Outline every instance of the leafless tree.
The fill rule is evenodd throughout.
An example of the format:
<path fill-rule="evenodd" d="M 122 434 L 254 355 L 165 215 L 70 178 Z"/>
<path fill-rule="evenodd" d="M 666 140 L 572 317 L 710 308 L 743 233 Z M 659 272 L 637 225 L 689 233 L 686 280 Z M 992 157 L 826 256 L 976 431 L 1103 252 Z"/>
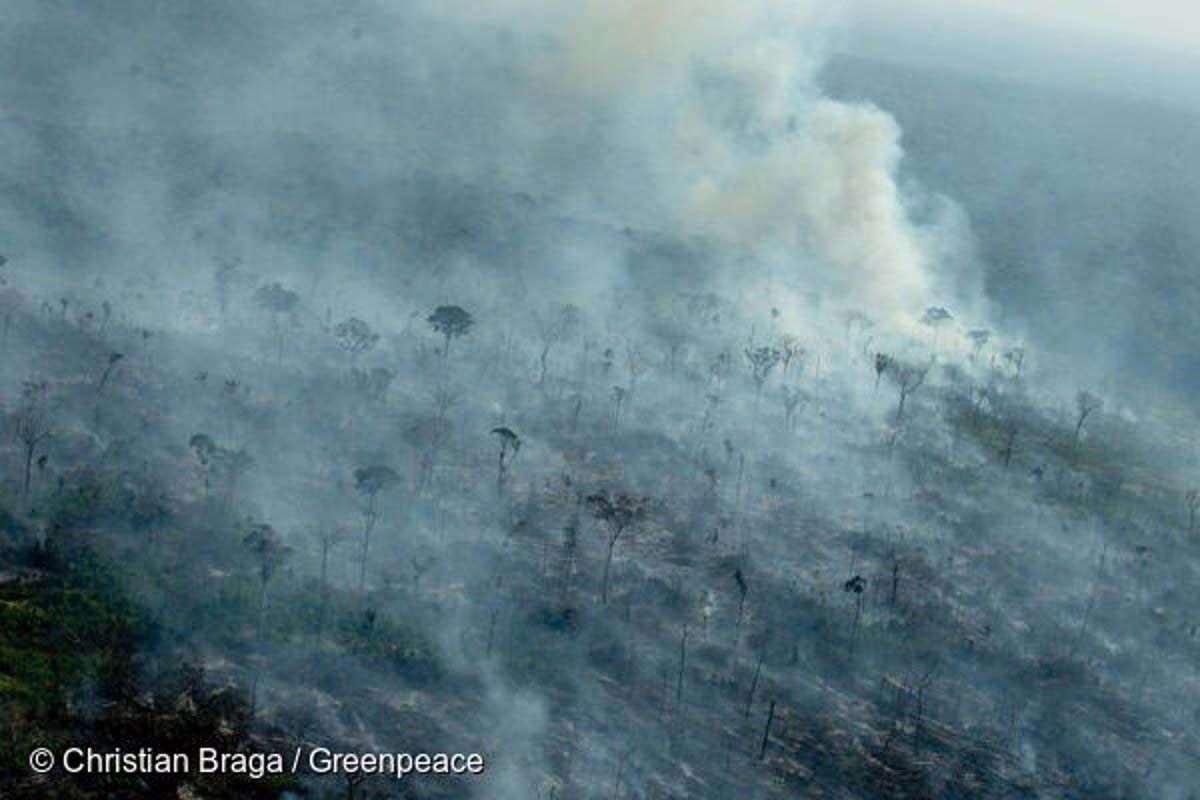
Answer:
<path fill-rule="evenodd" d="M 794 417 L 797 409 L 804 397 L 803 391 L 798 387 L 792 387 L 784 386 L 782 389 L 781 397 L 784 408 L 785 416 L 785 430 L 791 431 L 794 426 Z"/>
<path fill-rule="evenodd" d="M 752 376 L 755 387 L 755 399 L 752 423 L 756 424 L 760 397 L 766 381 L 775 366 L 780 363 L 782 356 L 778 349 L 766 346 L 746 348 L 745 355 L 751 366 Z"/>
<path fill-rule="evenodd" d="M 235 276 L 240 264 L 240 258 L 234 257 L 221 257 L 216 260 L 216 265 L 214 269 L 214 281 L 216 288 L 218 307 L 223 318 L 227 312 L 230 290 Z"/>
<path fill-rule="evenodd" d="M 278 281 L 260 287 L 254 294 L 254 299 L 257 304 L 271 315 L 272 324 L 277 342 L 277 360 L 281 363 L 283 354 L 284 340 L 283 319 L 293 313 L 299 304 L 299 295 L 292 291 L 285 288 Z"/>
<path fill-rule="evenodd" d="M 356 364 L 359 357 L 367 352 L 377 344 L 380 337 L 366 322 L 356 317 L 352 317 L 335 325 L 333 329 L 333 334 L 339 346 L 348 356 L 352 365 Z"/>
<path fill-rule="evenodd" d="M 904 364 L 893 359 L 887 365 L 887 372 L 896 384 L 899 392 L 899 399 L 896 416 L 897 423 L 902 420 L 907 400 L 924 382 L 930 366 L 924 365 Z"/>
<path fill-rule="evenodd" d="M 189 447 L 196 461 L 202 480 L 205 499 L 209 496 L 211 485 L 211 474 L 216 462 L 219 449 L 212 438 L 202 433 L 196 433 L 189 441 Z"/>
<path fill-rule="evenodd" d="M 578 308 L 571 304 L 564 304 L 552 310 L 544 316 L 535 316 L 535 322 L 541 342 L 541 351 L 539 357 L 539 375 L 537 383 L 539 387 L 544 386 L 549 368 L 549 359 L 553 347 L 569 336 L 580 326 L 581 314 Z"/>
<path fill-rule="evenodd" d="M 123 359 L 124 355 L 118 352 L 113 352 L 108 356 L 105 368 L 102 373 L 98 383 L 98 388 L 103 388 L 108 381 L 113 371 L 116 367 Z"/>
<path fill-rule="evenodd" d="M 585 502 L 595 518 L 605 525 L 607 532 L 607 548 L 601 588 L 601 602 L 607 605 L 610 570 L 615 547 L 626 531 L 632 526 L 644 519 L 646 514 L 646 503 L 645 499 L 622 493 L 612 496 L 606 490 L 587 496 Z"/>
<path fill-rule="evenodd" d="M 612 395 L 614 404 L 613 421 L 613 426 L 614 430 L 619 428 L 622 408 L 629 392 L 623 387 L 619 386 L 612 386 Z"/>
<path fill-rule="evenodd" d="M 26 383 L 23 404 L 13 413 L 10 423 L 13 436 L 22 448 L 23 454 L 24 473 L 22 494 L 24 501 L 28 502 L 30 492 L 32 467 L 38 448 L 52 436 L 52 430 L 44 402 L 48 386 L 44 381 Z"/>
<path fill-rule="evenodd" d="M 1077 394 L 1075 399 L 1077 415 L 1077 419 L 1073 434 L 1072 449 L 1077 447 L 1081 432 L 1085 422 L 1092 414 L 1104 407 L 1102 399 L 1086 391 L 1082 391 Z"/>
<path fill-rule="evenodd" d="M 1024 347 L 1019 346 L 1008 350 L 1003 355 L 1003 359 L 1011 366 L 1014 371 L 1015 377 L 1020 378 L 1026 354 Z"/>
<path fill-rule="evenodd" d="M 881 378 L 889 368 L 892 362 L 891 357 L 886 354 L 880 352 L 875 354 L 873 364 L 876 376 L 875 387 L 877 389 Z"/>
<path fill-rule="evenodd" d="M 320 550 L 320 603 L 318 615 L 318 631 L 323 631 L 326 616 L 329 596 L 328 571 L 328 564 L 330 553 L 346 540 L 349 535 L 349 530 L 345 525 L 333 524 L 321 524 L 310 527 L 310 536 L 314 539 Z"/>
<path fill-rule="evenodd" d="M 796 361 L 798 368 L 802 370 L 807 351 L 801 346 L 798 338 L 790 334 L 786 334 L 780 338 L 778 349 L 780 353 L 782 366 L 782 376 L 787 377 L 792 362 Z"/>
<path fill-rule="evenodd" d="M 507 427 L 502 426 L 493 429 L 491 433 L 499 437 L 500 445 L 498 460 L 497 491 L 498 495 L 502 494 L 509 466 L 521 448 L 521 439 L 514 431 Z"/>

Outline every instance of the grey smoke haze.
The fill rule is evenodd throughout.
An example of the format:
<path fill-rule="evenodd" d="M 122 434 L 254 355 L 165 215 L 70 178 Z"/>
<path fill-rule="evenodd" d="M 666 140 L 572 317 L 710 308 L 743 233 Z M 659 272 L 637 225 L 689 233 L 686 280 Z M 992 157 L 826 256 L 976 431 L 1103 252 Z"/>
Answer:
<path fill-rule="evenodd" d="M 251 691 L 266 724 L 308 714 L 310 735 L 362 747 L 470 746 L 488 751 L 492 766 L 475 794 L 491 798 L 881 796 L 1105 796 L 1185 798 L 1195 779 L 1195 548 L 1182 492 L 1192 487 L 1191 417 L 1173 416 L 1194 328 L 1187 215 L 1200 198 L 1187 112 L 1134 103 L 911 63 L 890 48 L 915 32 L 885 31 L 862 53 L 829 57 L 861 24 L 840 3 L 704 0 L 318 2 L 113 0 L 83 3 L 11 0 L 0 30 L 0 247 L 18 316 L 1 375 L 6 411 L 29 378 L 48 375 L 58 434 L 33 499 L 57 509 L 97 472 L 171 506 L 155 539 L 84 528 L 135 567 L 134 594 L 160 616 L 156 658 L 195 657 L 215 677 Z M 241 529 L 266 519 L 293 551 L 269 587 L 245 552 Z M 255 460 L 220 496 L 192 438 L 199 433 Z M 624 540 L 597 512 L 601 491 L 646 499 Z M 430 328 L 435 307 L 464 306 L 475 323 L 458 339 Z M 395 468 L 394 483 L 369 496 L 354 473 L 368 464 Z M 336 327 L 354 318 L 378 337 L 356 352 Z M 255 637 L 249 607 L 285 633 Z M 90 374 L 120 352 L 111 384 Z M 318 538 L 345 532 L 328 564 Z M 519 433 L 520 451 L 499 450 L 503 430 Z M 1080 418 L 1088 389 L 1106 401 Z M 778 729 L 761 728 L 778 700 Z M 1159 294 L 1151 322 L 1141 301 Z M 3 451 L 15 476 L 22 454 Z"/>
<path fill-rule="evenodd" d="M 453 4 L 313 3 L 10 5 L 4 92 L 10 245 L 58 271 L 101 260 L 142 272 L 204 274 L 216 249 L 241 249 L 249 268 L 268 276 L 315 263 L 320 271 L 367 267 L 393 276 L 417 254 L 399 232 L 462 239 L 472 261 L 554 270 L 572 280 L 629 280 L 619 252 L 574 253 L 531 231 L 512 233 L 511 225 L 568 214 L 619 229 L 670 230 L 715 241 L 784 281 L 802 279 L 890 318 L 913 317 L 933 289 L 933 265 L 948 210 L 920 231 L 892 179 L 901 156 L 895 123 L 868 105 L 823 100 L 814 80 L 828 9 L 821 4 L 709 3 L 703 6 L 666 2 L 589 3 L 569 8 L 521 2 L 494 4 L 485 14 Z M 504 239 L 518 251 L 469 252 L 471 239 Z M 300 219 L 301 230 L 281 230 L 283 216 Z M 698 263 L 694 279 L 708 279 Z"/>

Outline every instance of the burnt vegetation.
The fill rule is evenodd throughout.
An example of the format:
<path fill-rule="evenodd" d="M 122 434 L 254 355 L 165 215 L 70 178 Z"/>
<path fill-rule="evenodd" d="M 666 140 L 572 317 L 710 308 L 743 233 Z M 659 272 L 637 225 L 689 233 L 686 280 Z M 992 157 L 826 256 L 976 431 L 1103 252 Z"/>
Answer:
<path fill-rule="evenodd" d="M 594 796 L 607 771 L 625 796 L 983 797 L 1052 791 L 1071 797 L 1122 796 L 1193 750 L 1185 685 L 1164 673 L 1197 653 L 1180 584 L 1195 546 L 1196 493 L 1153 465 L 1148 431 L 1107 414 L 1098 396 L 1081 392 L 1068 413 L 1038 399 L 1025 370 L 984 362 L 978 335 L 962 338 L 963 362 L 950 361 L 951 331 L 938 336 L 941 360 L 781 336 L 778 344 L 747 347 L 741 369 L 723 341 L 735 323 L 680 325 L 686 346 L 624 345 L 660 355 L 626 374 L 639 399 L 616 414 L 603 334 L 572 313 L 570 340 L 507 340 L 504 321 L 441 305 L 419 329 L 392 340 L 352 315 L 333 328 L 335 348 L 316 321 L 287 327 L 289 346 L 211 361 L 190 343 L 163 335 L 158 355 L 133 355 L 106 372 L 104 396 L 76 388 L 94 368 L 90 329 L 20 308 L 11 335 L 43 351 L 9 411 L 1 590 L 7 654 L 0 689 L 13 728 L 2 769 L 12 796 L 36 796 L 50 784 L 23 772 L 22 750 L 34 742 L 90 735 L 128 746 L 218 740 L 265 752 L 285 741 L 362 744 L 368 731 L 397 747 L 448 743 L 507 755 L 469 719 L 499 684 L 538 694 L 548 713 L 527 746 L 539 755 L 532 784 L 555 796 Z M 73 796 L 156 796 L 183 788 L 210 796 L 277 796 L 287 783 L 225 784 L 193 775 L 136 787 L 114 779 L 73 784 Z M 269 285 L 241 302 L 213 297 L 213 313 L 229 325 L 241 318 L 277 343 L 277 320 L 256 318 L 266 299 L 301 320 L 306 304 Z M 365 408 L 344 376 L 346 356 L 402 378 Z M 382 789 L 365 775 L 342 785 L 299 776 L 318 797 Z M 114 322 L 105 331 L 104 350 L 135 353 L 141 329 Z M 587 720 L 601 701 L 609 728 L 644 744 L 628 753 Z M 1066 541 L 1085 556 L 1079 563 L 1047 561 L 1047 541 Z M 815 351 L 822 353 L 826 382 L 795 366 Z M 758 404 L 770 380 L 781 382 L 782 408 Z M 450 784 L 416 781 L 411 796 L 440 796 Z M 859 465 L 851 481 L 829 466 L 843 457 Z M 414 699 L 398 710 L 388 699 L 401 690 Z"/>
<path fill-rule="evenodd" d="M 670 38 L 718 34 L 674 56 L 620 26 L 672 4 L 633 3 L 640 13 L 524 13 L 452 3 L 227 4 L 207 17 L 185 3 L 13 3 L 23 21 L 0 32 L 18 66 L 0 78 L 14 112 L 1 117 L 3 218 L 0 299 L 0 798 L 532 800 L 1110 798 L 1191 799 L 1200 785 L 1200 460 L 1194 408 L 1180 410 L 1144 372 L 1089 368 L 1094 341 L 1072 353 L 1061 336 L 1024 332 L 1013 300 L 992 318 L 971 301 L 975 255 L 928 217 L 955 217 L 934 195 L 910 198 L 893 174 L 900 132 L 880 108 L 823 98 L 807 64 L 777 64 L 799 44 L 774 30 L 790 4 L 714 4 L 732 15 L 699 27 L 661 20 Z M 300 774 L 246 781 L 235 775 L 33 775 L 30 749 L 84 744 L 129 750 L 283 753 L 319 745 L 337 752 L 482 752 L 489 766 L 480 778 Z M 1069 296 L 1093 286 L 1102 226 L 1091 226 Z M 724 22 L 751 7 L 771 11 L 726 42 Z M 1051 238 L 993 213 L 1004 238 Z M 1024 212 L 1024 182 L 1005 195 L 1010 215 Z M 1015 247 L 998 278 L 1035 255 Z M 1036 184 L 1041 162 L 1007 172 Z M 1169 204 L 1129 218 L 1160 224 Z M 1118 297 L 1094 306 L 1128 317 Z M 1188 330 L 1173 308 L 1163 330 Z"/>

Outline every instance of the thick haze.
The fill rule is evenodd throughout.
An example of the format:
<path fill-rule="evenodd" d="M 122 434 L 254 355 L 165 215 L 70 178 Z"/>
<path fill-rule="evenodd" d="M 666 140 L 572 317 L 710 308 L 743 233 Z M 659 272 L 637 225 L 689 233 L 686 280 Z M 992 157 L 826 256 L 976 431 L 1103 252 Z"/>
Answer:
<path fill-rule="evenodd" d="M 855 9 L 860 18 L 871 17 L 877 22 L 899 23 L 916 18 L 957 17 L 959 22 L 974 18 L 980 27 L 1001 21 L 1013 28 L 1033 29 L 1052 28 L 1063 34 L 1084 35 L 1151 49 L 1177 49 L 1181 51 L 1200 49 L 1200 11 L 1190 0 L 1148 0 L 1132 3 L 1115 0 L 1060 0 L 1051 4 L 1034 0 L 915 0 L 900 7 L 884 0 L 856 0 Z"/>
<path fill-rule="evenodd" d="M 1125 4 L 1110 14 L 1106 4 L 1045 4 L 1043 12 L 1002 13 L 997 4 L 930 3 L 905 4 L 863 3 L 837 36 L 838 56 L 828 63 L 821 80 L 834 97 L 869 98 L 897 118 L 904 133 L 904 175 L 953 198 L 965 209 L 986 274 L 985 291 L 998 324 L 1023 332 L 1045 352 L 1063 357 L 1056 368 L 1107 390 L 1135 391 L 1155 405 L 1169 402 L 1168 389 L 1185 409 L 1198 386 L 1194 343 L 1200 333 L 1193 310 L 1200 301 L 1195 255 L 1200 245 L 1193 220 L 1200 212 L 1200 168 L 1192 144 L 1200 135 L 1200 61 L 1197 48 L 1173 48 L 1149 36 L 1151 30 L 1174 31 L 1173 42 L 1198 38 L 1197 10 L 1186 4 Z"/>
<path fill-rule="evenodd" d="M 1144 3 L 1124 3 L 1117 0 L 1074 0 L 1051 3 L 1027 2 L 929 0 L 900 4 L 879 0 L 855 0 L 838 31 L 838 47 L 857 54 L 904 63 L 928 64 L 967 74 L 980 72 L 1041 85 L 1056 85 L 1099 93 L 1128 95 L 1197 107 L 1200 98 L 1192 88 L 1200 73 L 1200 11 L 1186 0 L 1154 0 Z"/>
<path fill-rule="evenodd" d="M 870 105 L 823 100 L 814 81 L 830 10 L 818 4 L 706 2 L 702 15 L 688 2 L 633 0 L 569 6 L 523 2 L 497 4 L 484 13 L 451 3 L 356 3 L 336 8 L 316 3 L 175 3 L 9 4 L 5 31 L 7 67 L 3 84 L 7 243 L 21 261 L 68 272 L 101 262 L 192 282 L 210 270 L 215 250 L 237 251 L 250 270 L 267 277 L 317 263 L 322 271 L 376 264 L 382 274 L 397 274 L 406 259 L 395 237 L 404 229 L 425 237 L 490 237 L 483 229 L 566 215 L 591 224 L 700 237 L 754 270 L 740 286 L 804 283 L 898 321 L 914 318 L 940 290 L 936 266 L 956 249 L 962 222 L 946 202 L 927 198 L 924 229 L 916 227 L 892 178 L 901 158 L 897 125 Z M 565 244 L 535 229 L 519 243 L 526 252 L 495 252 L 491 270 L 512 259 L 531 270 L 553 270 L 590 290 L 621 274 L 626 255 L 607 242 Z M 708 280 L 699 260 L 686 268 L 694 280 Z M 282 230 L 284 216 L 303 218 L 301 230 Z M 501 193 L 510 207 L 498 210 L 488 193 Z"/>
<path fill-rule="evenodd" d="M 65 515 L 120 556 L 141 601 L 159 609 L 161 658 L 177 648 L 252 696 L 271 725 L 302 706 L 317 736 L 374 748 L 465 742 L 494 754 L 481 797 L 879 797 L 879 786 L 924 786 L 905 796 L 1107 796 L 1090 788 L 1182 800 L 1194 777 L 1196 661 L 1196 495 L 1178 434 L 1130 399 L 1189 397 L 1200 294 L 1194 273 L 1200 190 L 1193 111 L 1114 64 L 1074 56 L 1069 74 L 1041 82 L 1005 71 L 967 32 L 933 42 L 921 20 L 825 2 L 702 0 L 318 2 L 313 0 L 12 0 L 0 27 L 0 240 L 5 286 L 3 402 L 19 398 L 57 426 L 30 488 L 34 451 L 5 450 L 32 529 L 40 507 L 84 506 L 101 476 L 154 507 L 147 522 Z M 266 520 L 291 551 L 254 572 L 242 528 Z"/>

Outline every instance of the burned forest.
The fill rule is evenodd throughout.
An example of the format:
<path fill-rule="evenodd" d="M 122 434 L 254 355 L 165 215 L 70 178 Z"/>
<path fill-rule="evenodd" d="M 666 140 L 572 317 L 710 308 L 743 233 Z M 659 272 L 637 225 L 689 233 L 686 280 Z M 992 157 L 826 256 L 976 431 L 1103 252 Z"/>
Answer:
<path fill-rule="evenodd" d="M 11 2 L 0 30 L 0 423 L 0 797 L 80 800 L 470 798 L 500 800 L 1200 798 L 1200 437 L 1195 404 L 1200 193 L 1200 109 L 1125 79 L 1094 93 L 1064 68 L 1059 83 L 966 57 L 969 41 L 912 55 L 922 24 L 893 25 L 879 3 L 773 2 L 459 0 Z"/>

